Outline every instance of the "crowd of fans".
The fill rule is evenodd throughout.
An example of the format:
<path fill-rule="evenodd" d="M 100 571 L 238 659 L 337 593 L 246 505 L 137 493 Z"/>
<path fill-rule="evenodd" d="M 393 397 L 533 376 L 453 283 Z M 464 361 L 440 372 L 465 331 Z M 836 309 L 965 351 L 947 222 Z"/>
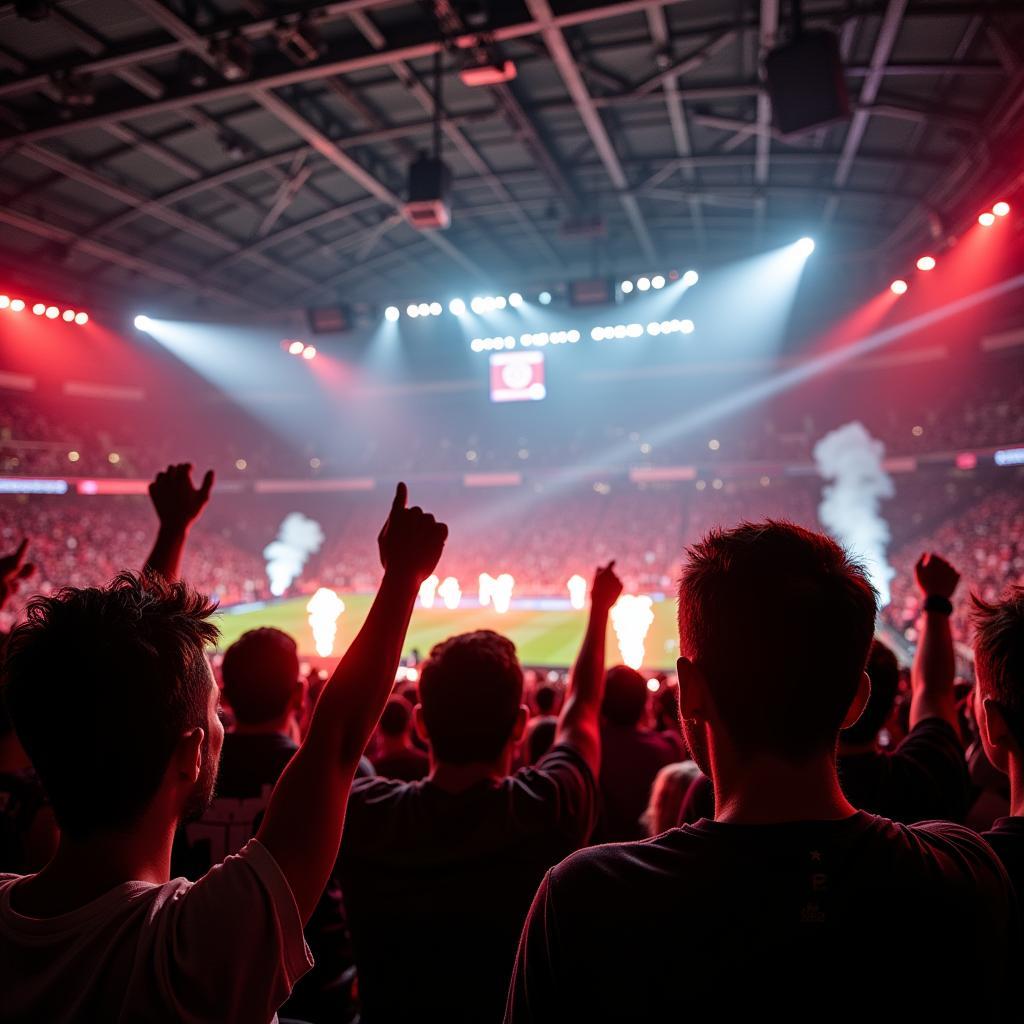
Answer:
<path fill-rule="evenodd" d="M 179 578 L 219 559 L 214 530 L 195 529 L 215 488 L 212 473 L 195 487 L 188 466 L 169 466 L 149 488 L 159 528 L 90 522 L 88 557 L 68 558 L 76 531 L 52 509 L 51 536 L 18 541 L 12 516 L 0 540 L 0 606 L 32 586 L 37 556 L 55 578 L 4 639 L 0 722 L 0 1019 L 13 1022 L 106 1020 L 239 1021 L 381 1022 L 419 1020 L 535 1022 L 651 1020 L 721 1011 L 814 1020 L 842 999 L 844 1014 L 1014 1020 L 1021 931 L 1014 888 L 1024 885 L 1024 597 L 1020 561 L 1012 495 L 992 493 L 967 520 L 939 528 L 947 558 L 920 552 L 895 585 L 903 615 L 916 607 L 914 667 L 907 677 L 875 634 L 877 598 L 863 570 L 824 534 L 767 520 L 723 529 L 713 520 L 739 510 L 736 500 L 658 520 L 640 491 L 603 527 L 626 536 L 693 531 L 678 579 L 680 658 L 677 682 L 603 664 L 609 613 L 624 587 L 612 560 L 593 573 L 586 633 L 567 683 L 523 672 L 511 641 L 490 631 L 458 635 L 433 648 L 414 681 L 398 665 L 420 582 L 440 568 L 449 529 L 398 491 L 376 543 L 379 587 L 368 618 L 330 678 L 302 678 L 296 641 L 276 628 L 251 630 L 225 651 L 216 679 L 203 652 L 215 640 L 211 602 Z M 958 691 L 951 620 L 970 611 L 977 680 Z M 958 970 L 949 985 L 932 979 L 952 957 Z"/>

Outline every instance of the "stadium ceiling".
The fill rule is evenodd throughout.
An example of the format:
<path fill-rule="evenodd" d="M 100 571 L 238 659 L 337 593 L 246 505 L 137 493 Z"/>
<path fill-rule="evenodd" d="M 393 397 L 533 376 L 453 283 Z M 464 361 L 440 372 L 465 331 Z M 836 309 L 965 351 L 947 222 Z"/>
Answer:
<path fill-rule="evenodd" d="M 804 1 L 805 26 L 831 28 L 839 38 L 853 112 L 850 120 L 786 140 L 775 132 L 760 69 L 764 53 L 787 34 L 790 6 L 782 0 L 623 0 L 603 4 L 552 0 L 344 0 L 296 5 L 265 0 L 22 0 L 0 4 L 0 263 L 7 273 L 77 289 L 99 301 L 118 295 L 231 309 L 274 310 L 358 299 L 385 301 L 478 282 L 510 287 L 596 273 L 627 273 L 727 257 L 794 230 L 828 237 L 833 252 L 868 260 L 941 234 L 962 207 L 1019 176 L 1019 141 L 1024 135 L 1024 12 L 1019 3 Z M 402 216 L 409 164 L 437 141 L 452 172 L 452 225 L 444 232 L 417 232 Z M 514 80 L 469 87 L 461 74 L 485 55 L 492 64 L 515 63 Z"/>

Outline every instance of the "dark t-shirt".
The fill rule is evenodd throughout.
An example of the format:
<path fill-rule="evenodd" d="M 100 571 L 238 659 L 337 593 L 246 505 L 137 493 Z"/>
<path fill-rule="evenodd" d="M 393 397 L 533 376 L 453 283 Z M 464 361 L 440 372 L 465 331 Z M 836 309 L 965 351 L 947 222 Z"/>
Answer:
<path fill-rule="evenodd" d="M 413 748 L 409 748 L 397 753 L 380 756 L 373 759 L 373 765 L 378 775 L 383 778 L 411 782 L 424 778 L 429 773 L 429 756 Z"/>
<path fill-rule="evenodd" d="M 648 805 L 652 785 L 661 767 L 678 759 L 677 749 L 661 734 L 645 729 L 612 725 L 606 722 L 601 727 L 602 756 L 599 782 L 602 804 L 598 825 L 595 831 L 595 842 L 613 842 L 644 838 L 645 833 L 639 819 Z"/>
<path fill-rule="evenodd" d="M 530 902 L 545 871 L 587 840 L 594 823 L 597 788 L 587 765 L 570 746 L 558 745 L 537 764 L 497 781 L 483 781 L 458 794 L 444 791 L 428 780 L 408 784 L 378 778 L 356 782 L 349 801 L 339 865 L 360 976 L 360 992 L 367 1024 L 413 1021 L 471 1021 L 478 1024 L 500 1021 L 518 939 Z"/>
<path fill-rule="evenodd" d="M 839 757 L 837 761 L 839 779 L 846 797 L 854 806 L 906 824 L 929 820 L 963 820 L 969 804 L 970 788 L 964 749 L 954 729 L 941 718 L 929 718 L 917 724 L 892 752 L 873 752 Z M 713 785 L 710 780 L 702 776 L 691 785 L 681 809 L 680 824 L 692 823 L 703 817 L 714 817 L 715 809 Z"/>
<path fill-rule="evenodd" d="M 1024 908 L 1024 816 L 1008 816 L 996 820 L 990 830 L 983 833 L 983 838 L 986 839 L 999 856 L 1017 892 L 1020 905 Z"/>
<path fill-rule="evenodd" d="M 1010 883 L 994 855 L 975 833 L 946 822 L 907 827 L 862 811 L 844 820 L 753 826 L 706 821 L 674 829 L 645 842 L 586 848 L 546 874 L 524 930 L 506 1016 L 509 1023 L 710 1020 L 820 1020 L 834 1018 L 868 1020 L 996 1020 L 1004 996 L 1016 932 Z"/>

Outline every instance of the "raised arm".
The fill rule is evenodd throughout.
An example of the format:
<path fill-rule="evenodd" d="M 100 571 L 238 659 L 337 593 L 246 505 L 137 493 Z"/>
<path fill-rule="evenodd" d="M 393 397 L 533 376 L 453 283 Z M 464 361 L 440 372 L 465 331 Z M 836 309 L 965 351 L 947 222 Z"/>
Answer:
<path fill-rule="evenodd" d="M 214 482 L 213 470 L 207 471 L 199 488 L 194 487 L 191 478 L 192 465 L 187 463 L 168 466 L 166 470 L 159 473 L 149 487 L 149 494 L 159 520 L 159 527 L 156 539 L 145 565 L 145 571 L 157 573 L 169 581 L 178 580 L 185 544 L 191 527 L 208 503 Z"/>
<path fill-rule="evenodd" d="M 950 623 L 951 599 L 961 577 L 954 567 L 936 554 L 923 554 L 915 566 L 915 576 L 924 601 L 921 617 L 921 632 L 912 669 L 912 698 L 909 718 L 911 729 L 926 718 L 937 717 L 943 719 L 959 732 L 959 726 L 954 695 L 955 657 Z"/>
<path fill-rule="evenodd" d="M 615 573 L 614 561 L 596 571 L 591 593 L 591 606 L 585 636 L 571 675 L 571 689 L 559 719 L 555 742 L 571 745 L 585 760 L 596 777 L 600 768 L 600 747 L 599 718 L 604 689 L 606 636 L 608 619 L 612 607 L 622 592 L 623 585 Z"/>
<path fill-rule="evenodd" d="M 399 484 L 390 514 L 378 540 L 385 576 L 364 624 L 321 693 L 304 740 L 275 787 L 256 838 L 271 852 L 290 884 L 303 920 L 309 920 L 337 858 L 346 804 L 355 769 L 392 690 L 405 637 L 420 584 L 430 575 L 441 556 L 448 528 L 418 508 L 406 508 L 406 487 Z"/>

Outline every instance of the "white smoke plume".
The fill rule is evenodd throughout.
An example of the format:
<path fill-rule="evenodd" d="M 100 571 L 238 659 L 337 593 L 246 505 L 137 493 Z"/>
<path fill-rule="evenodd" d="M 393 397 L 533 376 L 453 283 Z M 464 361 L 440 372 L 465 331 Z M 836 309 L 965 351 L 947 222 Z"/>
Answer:
<path fill-rule="evenodd" d="M 863 425 L 855 420 L 831 432 L 816 442 L 814 454 L 819 473 L 826 481 L 818 515 L 825 528 L 863 564 L 879 595 L 881 607 L 890 602 L 890 584 L 895 572 L 887 560 L 886 547 L 891 538 L 888 524 L 880 511 L 881 500 L 894 496 L 894 484 L 884 468 L 884 444 L 871 436 Z"/>
<path fill-rule="evenodd" d="M 263 555 L 267 562 L 266 567 L 271 593 L 280 597 L 300 574 L 309 556 L 320 548 L 325 538 L 323 531 L 319 523 L 298 512 L 291 512 L 282 521 L 277 538 L 264 549 Z"/>

